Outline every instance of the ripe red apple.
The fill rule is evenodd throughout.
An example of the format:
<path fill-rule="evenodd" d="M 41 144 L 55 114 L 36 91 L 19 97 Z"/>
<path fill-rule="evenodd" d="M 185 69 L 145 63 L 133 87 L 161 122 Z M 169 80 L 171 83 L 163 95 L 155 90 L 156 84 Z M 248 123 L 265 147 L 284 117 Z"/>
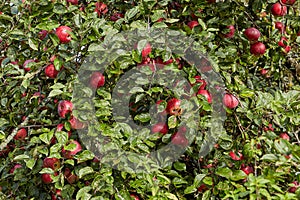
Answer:
<path fill-rule="evenodd" d="M 25 128 L 21 128 L 21 129 L 17 131 L 16 135 L 14 137 L 15 140 L 24 140 L 26 138 L 27 134 L 27 130 Z"/>
<path fill-rule="evenodd" d="M 16 164 L 13 166 L 14 167 L 10 169 L 9 173 L 12 174 L 13 174 L 16 169 L 21 168 L 22 168 L 22 165 L 20 164 Z"/>
<path fill-rule="evenodd" d="M 50 168 L 54 170 L 58 170 L 60 167 L 60 160 L 56 158 L 50 158 L 48 157 L 44 159 L 43 162 L 43 167 L 46 168 Z"/>
<path fill-rule="evenodd" d="M 152 49 L 150 42 L 149 44 L 148 42 L 142 51 L 142 57 L 146 57 L 151 53 Z"/>
<path fill-rule="evenodd" d="M 185 135 L 181 133 L 177 132 L 173 134 L 171 138 L 171 143 L 175 145 L 182 146 L 180 147 L 184 147 L 188 146 L 189 142 Z"/>
<path fill-rule="evenodd" d="M 282 5 L 278 2 L 274 4 L 273 4 L 271 8 L 271 13 L 275 16 L 283 16 L 287 14 L 287 7 L 283 5 Z"/>
<path fill-rule="evenodd" d="M 259 55 L 263 55 L 265 53 L 266 49 L 265 45 L 261 42 L 257 42 L 253 44 L 252 44 L 250 48 L 250 53 L 257 56 Z"/>
<path fill-rule="evenodd" d="M 257 29 L 253 27 L 249 27 L 251 28 L 247 28 L 244 32 L 244 33 L 248 40 L 255 41 L 257 41 L 259 39 L 260 35 L 260 31 Z"/>
<path fill-rule="evenodd" d="M 35 60 L 31 59 L 27 60 L 23 63 L 23 69 L 27 72 L 31 70 L 30 67 L 27 66 L 28 64 L 32 62 L 37 62 Z"/>
<path fill-rule="evenodd" d="M 296 191 L 300 186 L 299 182 L 297 181 L 293 181 L 295 182 L 291 182 L 295 185 L 291 187 L 290 187 L 288 191 L 292 193 L 295 193 Z"/>
<path fill-rule="evenodd" d="M 65 158 L 69 159 L 73 158 L 74 154 L 75 155 L 82 150 L 82 148 L 79 142 L 75 140 L 71 140 L 68 144 L 75 144 L 75 148 L 71 151 L 67 150 L 65 150 L 63 146 L 62 151 L 62 153 Z"/>
<path fill-rule="evenodd" d="M 166 111 L 168 114 L 178 116 L 182 114 L 182 110 L 180 104 L 181 104 L 181 100 L 180 100 L 176 98 L 171 98 L 173 99 L 170 99 L 167 103 Z"/>
<path fill-rule="evenodd" d="M 72 184 L 78 181 L 79 179 L 79 177 L 73 173 L 71 171 L 69 168 L 66 168 L 64 172 L 64 176 L 70 184 Z"/>
<path fill-rule="evenodd" d="M 69 121 L 70 124 L 72 129 L 81 129 L 85 128 L 85 123 L 82 122 L 77 119 L 76 117 L 72 116 L 71 115 L 71 119 Z"/>
<path fill-rule="evenodd" d="M 196 20 L 192 21 L 191 21 L 186 24 L 188 25 L 190 29 L 193 29 L 194 27 L 199 25 L 198 21 L 194 21 Z"/>
<path fill-rule="evenodd" d="M 124 18 L 124 14 L 119 12 L 115 13 L 110 17 L 111 22 L 112 21 L 116 21 L 122 18 Z"/>
<path fill-rule="evenodd" d="M 61 26 L 56 29 L 56 34 L 58 37 L 61 43 L 68 43 L 70 42 L 72 38 L 71 37 L 70 32 L 72 32 L 72 29 L 70 27 L 66 26 Z"/>
<path fill-rule="evenodd" d="M 107 5 L 102 2 L 96 2 L 95 5 L 96 8 L 95 8 L 94 12 L 98 12 L 97 13 L 100 18 L 101 14 L 106 14 L 108 11 Z"/>
<path fill-rule="evenodd" d="M 285 28 L 283 24 L 284 23 L 282 23 L 278 21 L 276 22 L 275 23 L 275 28 L 279 30 L 281 32 L 283 32 Z"/>
<path fill-rule="evenodd" d="M 78 0 L 66 0 L 67 2 L 73 4 L 74 5 L 78 5 Z"/>
<path fill-rule="evenodd" d="M 268 76 L 266 76 L 269 70 L 267 69 L 261 69 L 260 72 L 260 74 L 267 77 Z"/>
<path fill-rule="evenodd" d="M 102 76 L 104 75 L 100 72 L 93 72 L 90 78 L 90 82 L 89 80 L 90 86 L 94 89 L 96 89 L 103 86 L 105 83 L 105 76 Z"/>
<path fill-rule="evenodd" d="M 239 152 L 237 153 L 240 155 L 235 155 L 237 154 L 233 151 L 230 151 L 229 156 L 234 160 L 238 161 L 243 159 L 243 155 Z"/>
<path fill-rule="evenodd" d="M 51 200 L 58 200 L 62 198 L 57 198 L 62 196 L 61 191 L 62 190 L 56 189 L 55 194 L 52 194 L 51 196 Z"/>
<path fill-rule="evenodd" d="M 198 83 L 202 83 L 201 84 L 199 88 L 199 90 L 204 90 L 207 84 L 205 80 L 200 77 L 202 76 L 197 75 L 195 76 L 194 77 L 196 81 L 196 83 L 194 84 L 192 84 L 192 86 Z"/>
<path fill-rule="evenodd" d="M 285 37 L 281 37 L 280 42 L 279 40 L 278 45 L 282 47 L 286 47 L 287 45 L 286 44 L 288 41 L 289 40 Z"/>
<path fill-rule="evenodd" d="M 284 49 L 284 53 L 288 53 L 291 49 L 291 46 L 286 46 Z"/>
<path fill-rule="evenodd" d="M 44 71 L 45 71 L 45 75 L 50 78 L 56 78 L 59 72 L 59 71 L 56 70 L 54 65 L 52 64 L 48 64 L 50 65 L 47 65 Z"/>
<path fill-rule="evenodd" d="M 163 122 L 158 122 L 160 123 L 157 123 L 153 125 L 151 130 L 153 134 L 154 133 L 158 133 L 158 132 L 163 134 L 163 135 L 167 133 L 168 132 L 168 128 L 167 124 Z"/>
<path fill-rule="evenodd" d="M 43 40 L 44 39 L 45 39 L 48 33 L 48 31 L 46 30 L 41 30 L 38 34 L 39 39 Z"/>
<path fill-rule="evenodd" d="M 51 178 L 51 174 L 47 173 L 45 173 L 41 175 L 42 181 L 46 184 L 48 184 L 52 183 L 53 179 Z M 54 172 L 54 176 L 57 176 L 59 174 L 56 172 Z"/>
<path fill-rule="evenodd" d="M 67 100 L 61 100 L 58 105 L 58 113 L 60 117 L 65 118 L 66 116 L 66 114 L 71 113 L 73 108 L 73 105 L 71 101 Z"/>
<path fill-rule="evenodd" d="M 132 199 L 136 200 L 140 200 L 138 196 L 135 194 L 130 194 L 131 198 Z"/>
<path fill-rule="evenodd" d="M 235 27 L 232 25 L 225 27 L 230 31 L 228 33 L 224 34 L 224 37 L 227 38 L 232 38 L 234 35 L 235 31 Z"/>
<path fill-rule="evenodd" d="M 242 172 L 243 171 L 248 175 L 251 173 L 255 172 L 254 171 L 252 166 L 245 166 L 245 164 L 242 164 L 241 167 Z"/>
<path fill-rule="evenodd" d="M 201 193 L 202 193 L 208 189 L 206 185 L 205 184 L 201 184 L 197 189 L 198 192 Z"/>
<path fill-rule="evenodd" d="M 228 108 L 232 109 L 238 106 L 239 102 L 237 98 L 233 95 L 228 93 L 226 93 L 223 98 L 223 104 Z"/>
<path fill-rule="evenodd" d="M 212 99 L 211 95 L 207 90 L 201 89 L 199 91 L 198 89 L 197 95 L 202 95 L 207 99 L 208 103 L 212 103 Z"/>
<path fill-rule="evenodd" d="M 286 133 L 281 133 L 279 137 L 288 141 L 290 140 L 290 138 L 288 134 Z"/>
<path fill-rule="evenodd" d="M 297 0 L 281 0 L 281 3 L 289 5 L 293 5 L 296 1 Z"/>

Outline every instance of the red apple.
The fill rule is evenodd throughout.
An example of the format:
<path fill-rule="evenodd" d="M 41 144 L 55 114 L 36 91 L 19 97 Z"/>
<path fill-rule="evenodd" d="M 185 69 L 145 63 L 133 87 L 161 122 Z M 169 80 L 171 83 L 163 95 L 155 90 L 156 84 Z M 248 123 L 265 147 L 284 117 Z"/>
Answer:
<path fill-rule="evenodd" d="M 51 196 L 51 200 L 58 200 L 61 198 L 57 198 L 63 196 L 61 194 L 61 190 L 57 189 L 56 189 L 55 194 L 52 194 Z"/>
<path fill-rule="evenodd" d="M 193 29 L 194 27 L 199 25 L 198 21 L 191 21 L 186 24 L 188 25 L 190 29 Z"/>
<path fill-rule="evenodd" d="M 73 4 L 74 5 L 78 5 L 78 0 L 66 0 L 67 2 Z"/>
<path fill-rule="evenodd" d="M 184 134 L 177 132 L 173 134 L 171 138 L 171 143 L 178 146 L 184 147 L 188 146 L 189 142 L 187 138 L 186 138 Z"/>
<path fill-rule="evenodd" d="M 74 158 L 72 157 L 82 150 L 82 148 L 79 142 L 75 140 L 71 140 L 68 144 L 75 144 L 75 148 L 74 149 L 70 151 L 71 150 L 65 150 L 63 146 L 62 152 L 63 156 L 68 159 Z"/>
<path fill-rule="evenodd" d="M 253 167 L 249 166 L 245 166 L 243 163 L 241 166 L 241 170 L 244 171 L 248 176 L 249 174 L 254 172 Z"/>
<path fill-rule="evenodd" d="M 58 105 L 58 113 L 60 117 L 65 118 L 66 116 L 66 114 L 71 113 L 73 108 L 73 105 L 71 101 L 65 100 L 61 100 Z"/>
<path fill-rule="evenodd" d="M 292 193 L 295 193 L 296 191 L 300 186 L 299 182 L 297 181 L 293 181 L 295 182 L 291 182 L 295 185 L 291 187 L 290 187 L 288 191 Z"/>
<path fill-rule="evenodd" d="M 16 135 L 14 137 L 15 140 L 24 140 L 26 138 L 27 134 L 27 130 L 25 128 L 21 128 L 21 129 L 17 131 Z"/>
<path fill-rule="evenodd" d="M 56 158 L 50 158 L 48 157 L 44 159 L 43 162 L 43 167 L 46 168 L 50 168 L 54 170 L 58 170 L 60 167 L 60 160 Z"/>
<path fill-rule="evenodd" d="M 260 72 L 261 75 L 268 77 L 267 75 L 269 70 L 267 69 L 261 69 Z"/>
<path fill-rule="evenodd" d="M 290 140 L 290 138 L 288 134 L 286 133 L 281 133 L 279 137 L 288 141 Z"/>
<path fill-rule="evenodd" d="M 176 98 L 171 98 L 173 99 L 170 99 L 167 103 L 166 111 L 168 114 L 178 116 L 182 114 L 182 110 L 180 104 L 181 104 L 181 100 L 180 100 Z"/>
<path fill-rule="evenodd" d="M 122 13 L 116 12 L 118 13 L 114 13 L 110 18 L 111 21 L 116 21 L 122 18 L 124 18 L 124 14 Z"/>
<path fill-rule="evenodd" d="M 202 184 L 197 188 L 198 192 L 202 193 L 208 189 L 206 185 L 204 184 Z"/>
<path fill-rule="evenodd" d="M 46 30 L 41 30 L 38 34 L 39 39 L 43 40 L 44 39 L 45 39 L 48 33 L 48 31 Z"/>
<path fill-rule="evenodd" d="M 103 86 L 105 83 L 105 76 L 102 76 L 104 75 L 100 72 L 93 72 L 90 78 L 90 82 L 89 80 L 90 86 L 94 89 L 96 89 Z"/>
<path fill-rule="evenodd" d="M 232 150 L 229 154 L 230 157 L 234 160 L 238 161 L 243 159 L 243 155 L 239 152 L 237 153 L 240 155 L 235 155 L 237 154 L 233 151 Z"/>
<path fill-rule="evenodd" d="M 71 115 L 71 119 L 69 121 L 70 124 L 72 129 L 81 129 L 85 128 L 85 123 L 82 122 L 77 119 L 76 117 L 72 116 Z"/>
<path fill-rule="evenodd" d="M 259 39 L 260 35 L 260 31 L 253 27 L 249 27 L 251 28 L 247 28 L 244 32 L 244 33 L 248 40 L 255 41 L 257 41 Z"/>
<path fill-rule="evenodd" d="M 27 67 L 28 64 L 32 62 L 37 62 L 35 60 L 31 59 L 27 60 L 23 63 L 23 69 L 27 72 L 31 70 L 30 67 Z"/>
<path fill-rule="evenodd" d="M 54 65 L 52 64 L 50 64 L 46 66 L 45 71 L 45 75 L 50 78 L 56 78 L 59 72 L 59 71 L 56 70 Z"/>
<path fill-rule="evenodd" d="M 70 42 L 72 38 L 71 37 L 70 32 L 72 32 L 72 29 L 70 27 L 66 26 L 61 26 L 56 29 L 56 34 L 58 37 L 61 43 L 68 43 Z"/>
<path fill-rule="evenodd" d="M 289 5 L 293 5 L 296 1 L 297 0 L 281 0 L 281 3 L 284 4 Z"/>
<path fill-rule="evenodd" d="M 147 43 L 143 50 L 142 51 L 142 57 L 146 57 L 151 53 L 152 49 L 151 45 L 149 44 L 151 43 Z"/>
<path fill-rule="evenodd" d="M 158 122 L 160 123 L 157 123 L 153 125 L 151 130 L 153 134 L 154 133 L 158 133 L 158 132 L 163 134 L 163 135 L 167 133 L 168 132 L 168 128 L 167 124 L 163 122 Z"/>
<path fill-rule="evenodd" d="M 14 165 L 14 167 L 10 169 L 9 173 L 12 174 L 13 174 L 16 169 L 21 168 L 22 168 L 22 165 L 21 164 L 18 164 Z"/>
<path fill-rule="evenodd" d="M 224 34 L 224 37 L 227 38 L 232 38 L 234 35 L 235 31 L 235 27 L 232 25 L 225 27 L 230 31 L 228 33 Z"/>
<path fill-rule="evenodd" d="M 202 76 L 197 75 L 195 76 L 194 77 L 196 81 L 196 83 L 194 84 L 201 83 L 200 87 L 199 88 L 200 90 L 204 90 L 207 84 L 205 80 L 200 77 Z M 192 86 L 194 85 L 193 83 Z"/>
<path fill-rule="evenodd" d="M 271 8 L 271 13 L 275 16 L 283 16 L 287 14 L 287 7 L 283 5 L 282 5 L 278 2 L 274 4 L 273 4 Z"/>
<path fill-rule="evenodd" d="M 130 194 L 131 198 L 131 199 L 135 200 L 139 200 L 139 197 L 135 194 Z"/>
<path fill-rule="evenodd" d="M 261 42 L 257 42 L 253 44 L 252 44 L 250 48 L 250 53 L 257 56 L 259 55 L 263 55 L 265 53 L 266 49 L 265 45 Z"/>
<path fill-rule="evenodd" d="M 207 99 L 208 103 L 212 103 L 212 99 L 211 95 L 207 90 L 201 89 L 199 91 L 198 89 L 197 95 L 202 95 Z"/>
<path fill-rule="evenodd" d="M 278 21 L 276 22 L 275 23 L 275 28 L 279 30 L 281 32 L 283 32 L 285 28 L 283 24 L 284 23 L 282 23 Z"/>
<path fill-rule="evenodd" d="M 106 14 L 108 11 L 107 5 L 102 2 L 96 2 L 95 5 L 96 8 L 95 8 L 94 12 L 98 12 L 97 13 L 100 18 L 101 14 Z"/>
<path fill-rule="evenodd" d="M 41 175 L 42 180 L 45 184 L 49 184 L 52 183 L 53 179 L 51 178 L 51 174 L 47 173 Z M 54 176 L 57 176 L 59 174 L 56 172 L 55 171 Z"/>
<path fill-rule="evenodd" d="M 238 106 L 239 102 L 237 98 L 233 95 L 228 93 L 226 93 L 223 98 L 223 104 L 228 108 L 232 109 Z"/>
<path fill-rule="evenodd" d="M 284 53 L 288 53 L 291 49 L 291 46 L 286 46 L 284 49 Z"/>
<path fill-rule="evenodd" d="M 285 37 L 281 37 L 280 42 L 279 40 L 278 45 L 282 47 L 286 47 L 288 45 L 286 45 L 288 41 L 289 40 Z"/>

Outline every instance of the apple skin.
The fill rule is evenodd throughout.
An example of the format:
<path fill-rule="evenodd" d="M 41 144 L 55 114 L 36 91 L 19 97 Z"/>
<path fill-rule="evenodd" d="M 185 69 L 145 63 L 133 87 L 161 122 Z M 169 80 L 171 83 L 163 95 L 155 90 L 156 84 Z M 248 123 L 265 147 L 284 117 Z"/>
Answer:
<path fill-rule="evenodd" d="M 281 47 L 285 47 L 288 45 L 284 44 L 288 42 L 288 39 L 285 37 L 281 37 L 280 41 L 278 43 L 279 46 Z"/>
<path fill-rule="evenodd" d="M 21 164 L 18 164 L 14 165 L 14 167 L 10 169 L 9 173 L 12 174 L 13 174 L 16 169 L 21 168 L 22 168 L 22 165 Z"/>
<path fill-rule="evenodd" d="M 275 16 L 283 16 L 287 14 L 287 7 L 283 5 L 282 5 L 278 2 L 274 4 L 273 4 L 271 8 L 271 13 Z"/>
<path fill-rule="evenodd" d="M 187 27 L 188 25 L 190 29 L 192 29 L 197 26 L 199 25 L 198 21 L 191 21 L 187 23 Z"/>
<path fill-rule="evenodd" d="M 178 116 L 182 114 L 182 110 L 180 106 L 181 102 L 182 101 L 176 98 L 171 98 L 173 99 L 170 99 L 167 103 L 166 111 L 168 114 Z"/>
<path fill-rule="evenodd" d="M 64 172 L 64 177 L 67 179 L 68 183 L 72 184 L 78 181 L 79 179 L 79 177 L 72 173 L 70 169 L 68 168 L 66 168 Z"/>
<path fill-rule="evenodd" d="M 67 100 L 61 100 L 58 105 L 58 113 L 61 118 L 65 118 L 66 116 L 66 114 L 71 113 L 73 108 L 73 105 L 71 101 Z"/>
<path fill-rule="evenodd" d="M 249 27 L 251 28 L 247 28 L 244 32 L 245 37 L 246 36 L 248 40 L 253 41 L 257 41 L 259 39 L 260 35 L 260 31 L 257 29 L 253 27 Z"/>
<path fill-rule="evenodd" d="M 199 88 L 200 90 L 204 90 L 207 84 L 205 80 L 200 77 L 202 76 L 197 75 L 195 76 L 194 77 L 196 81 L 196 83 L 191 85 L 193 86 L 198 83 L 202 83 L 201 84 Z"/>
<path fill-rule="evenodd" d="M 237 107 L 239 103 L 238 99 L 233 95 L 228 93 L 226 93 L 223 98 L 223 104 L 228 108 L 232 109 Z"/>
<path fill-rule="evenodd" d="M 289 141 L 290 139 L 289 135 L 286 133 L 282 133 L 278 136 L 281 138 L 285 140 Z"/>
<path fill-rule="evenodd" d="M 142 51 L 142 57 L 146 57 L 151 53 L 152 49 L 150 42 L 149 44 L 148 42 Z"/>
<path fill-rule="evenodd" d="M 283 24 L 284 23 L 279 22 L 275 22 L 275 28 L 277 29 L 281 32 L 283 32 L 285 28 Z"/>
<path fill-rule="evenodd" d="M 48 33 L 48 31 L 46 30 L 41 30 L 38 34 L 39 39 L 44 40 L 46 37 Z"/>
<path fill-rule="evenodd" d="M 243 155 L 239 152 L 237 153 L 240 155 L 235 155 L 237 154 L 233 151 L 230 151 L 229 155 L 233 160 L 238 161 L 243 159 Z"/>
<path fill-rule="evenodd" d="M 74 144 L 76 145 L 75 149 L 71 151 L 67 150 L 66 151 L 63 147 L 62 149 L 62 152 L 63 156 L 67 159 L 72 159 L 74 155 L 75 155 L 82 150 L 82 148 L 79 142 L 75 140 L 72 140 L 68 143 L 70 144 Z"/>
<path fill-rule="evenodd" d="M 26 138 L 27 134 L 27 130 L 25 128 L 21 128 L 21 129 L 17 131 L 16 135 L 14 137 L 15 140 L 24 140 Z"/>
<path fill-rule="evenodd" d="M 52 181 L 51 174 L 47 173 L 44 174 L 41 175 L 41 176 L 43 183 L 48 184 L 52 183 L 53 179 Z M 57 176 L 59 174 L 56 172 L 54 172 L 54 176 Z"/>
<path fill-rule="evenodd" d="M 100 72 L 93 72 L 90 78 L 90 79 L 89 83 L 92 88 L 95 89 L 96 89 L 103 86 L 105 83 L 105 76 L 102 76 L 104 75 Z"/>
<path fill-rule="evenodd" d="M 205 184 L 201 184 L 197 189 L 198 192 L 201 193 L 202 193 L 208 189 L 206 185 Z"/>
<path fill-rule="evenodd" d="M 47 65 L 44 71 L 45 71 L 45 75 L 50 78 L 54 78 L 52 79 L 56 78 L 59 72 L 59 71 L 56 70 L 54 65 L 52 64 L 48 64 L 50 65 Z"/>
<path fill-rule="evenodd" d="M 257 42 L 253 44 L 252 44 L 250 48 L 250 53 L 256 56 L 263 55 L 265 53 L 266 49 L 265 45 L 261 42 Z"/>
<path fill-rule="evenodd" d="M 116 21 L 122 18 L 124 18 L 124 14 L 122 13 L 116 12 L 118 13 L 114 13 L 110 18 L 110 20 L 115 22 Z"/>
<path fill-rule="evenodd" d="M 183 133 L 179 132 L 177 132 L 173 134 L 171 138 L 171 143 L 178 146 L 183 147 L 187 147 L 189 143 L 188 139 L 186 137 Z"/>
<path fill-rule="evenodd" d="M 293 5 L 296 1 L 297 0 L 281 0 L 281 3 L 284 4 L 289 5 Z"/>
<path fill-rule="evenodd" d="M 50 168 L 54 170 L 58 170 L 59 169 L 61 164 L 60 165 L 60 160 L 56 158 L 50 158 L 48 157 L 44 159 L 43 162 L 43 167 L 46 168 Z"/>
<path fill-rule="evenodd" d="M 96 11 L 99 17 L 103 14 L 106 14 L 108 11 L 107 5 L 102 2 L 97 2 L 96 1 L 95 6 L 96 7 L 94 11 L 95 13 Z"/>
<path fill-rule="evenodd" d="M 152 133 L 158 133 L 158 132 L 163 134 L 164 136 L 167 132 L 168 134 L 168 128 L 167 124 L 163 122 L 160 122 L 155 124 L 152 126 L 152 130 L 151 128 Z"/>
<path fill-rule="evenodd" d="M 78 5 L 78 0 L 66 0 L 67 2 L 72 4 L 73 5 Z"/>
<path fill-rule="evenodd" d="M 207 90 L 201 89 L 199 91 L 198 89 L 197 95 L 203 95 L 205 98 L 206 96 L 206 98 L 208 102 L 208 103 L 212 103 L 212 99 L 211 95 Z"/>
<path fill-rule="evenodd" d="M 130 194 L 131 199 L 138 200 L 140 200 L 138 196 L 135 194 Z"/>
<path fill-rule="evenodd" d="M 225 28 L 229 29 L 229 32 L 225 34 L 224 35 L 225 38 L 232 38 L 234 35 L 235 31 L 235 27 L 232 25 L 230 25 Z"/>
<path fill-rule="evenodd" d="M 69 124 L 70 123 L 72 129 L 81 129 L 85 128 L 85 123 L 82 122 L 77 119 L 76 117 L 72 116 L 71 117 L 69 120 Z"/>
<path fill-rule="evenodd" d="M 72 29 L 70 27 L 66 26 L 61 26 L 56 29 L 56 34 L 58 37 L 61 43 L 65 44 L 70 42 L 72 39 L 70 33 L 71 31 L 72 33 Z"/>
<path fill-rule="evenodd" d="M 254 171 L 252 166 L 245 166 L 245 164 L 242 164 L 241 167 L 242 172 L 243 171 L 248 175 L 251 173 L 255 172 Z"/>
<path fill-rule="evenodd" d="M 26 72 L 30 71 L 31 70 L 28 66 L 27 68 L 27 64 L 31 63 L 32 62 L 37 62 L 35 60 L 31 59 L 27 60 L 23 63 L 23 68 L 25 71 Z"/>
<path fill-rule="evenodd" d="M 300 187 L 300 185 L 298 181 L 293 181 L 295 182 L 291 182 L 295 185 L 291 187 L 290 187 L 288 191 L 291 193 L 295 193 L 298 187 Z"/>

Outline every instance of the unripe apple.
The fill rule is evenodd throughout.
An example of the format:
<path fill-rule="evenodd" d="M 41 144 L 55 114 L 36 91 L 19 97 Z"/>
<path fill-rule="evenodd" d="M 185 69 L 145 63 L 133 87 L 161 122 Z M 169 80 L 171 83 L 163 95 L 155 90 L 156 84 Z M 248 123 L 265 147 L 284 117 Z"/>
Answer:
<path fill-rule="evenodd" d="M 105 76 L 102 76 L 104 75 L 100 72 L 93 72 L 90 78 L 90 79 L 89 83 L 92 88 L 95 89 L 96 89 L 103 86 L 105 83 Z"/>
<path fill-rule="evenodd" d="M 73 108 L 73 105 L 71 101 L 65 100 L 61 100 L 58 105 L 58 113 L 60 117 L 65 118 L 66 116 L 66 114 L 71 113 Z"/>
<path fill-rule="evenodd" d="M 188 146 L 189 142 L 185 135 L 181 133 L 177 132 L 173 134 L 171 138 L 171 143 L 178 146 L 184 147 Z"/>
<path fill-rule="evenodd" d="M 94 12 L 98 12 L 97 13 L 100 18 L 101 14 L 106 14 L 108 11 L 107 5 L 102 2 L 96 2 L 95 5 L 96 8 L 95 8 Z"/>
<path fill-rule="evenodd" d="M 234 160 L 238 161 L 243 159 L 243 155 L 239 152 L 237 153 L 240 155 L 235 155 L 237 154 L 233 151 L 230 151 L 229 156 Z"/>
<path fill-rule="evenodd" d="M 251 28 L 247 28 L 244 32 L 244 33 L 248 40 L 255 41 L 257 41 L 259 39 L 260 35 L 260 31 L 253 27 L 249 27 Z"/>
<path fill-rule="evenodd" d="M 25 128 L 21 128 L 21 129 L 17 131 L 16 135 L 14 137 L 15 140 L 24 140 L 26 138 L 27 134 L 27 130 Z"/>
<path fill-rule="evenodd" d="M 61 26 L 56 29 L 56 34 L 58 37 L 61 43 L 68 43 L 70 42 L 72 38 L 71 37 L 70 32 L 72 32 L 72 29 L 70 27 L 66 26 Z"/>
<path fill-rule="evenodd" d="M 68 144 L 75 144 L 75 148 L 74 149 L 70 151 L 71 150 L 65 150 L 63 146 L 62 151 L 62 153 L 65 158 L 69 159 L 73 158 L 74 154 L 75 155 L 82 150 L 82 148 L 79 142 L 75 140 L 71 140 Z"/>
<path fill-rule="evenodd" d="M 281 3 L 288 5 L 292 5 L 297 1 L 295 0 L 281 0 Z"/>
<path fill-rule="evenodd" d="M 60 160 L 56 158 L 50 158 L 48 157 L 44 159 L 43 162 L 43 167 L 46 168 L 50 168 L 54 170 L 58 170 L 60 167 Z"/>
<path fill-rule="evenodd" d="M 202 95 L 207 99 L 208 103 L 212 103 L 212 99 L 211 95 L 207 90 L 201 89 L 199 91 L 198 89 L 197 95 Z"/>
<path fill-rule="evenodd" d="M 77 119 L 76 117 L 72 116 L 71 115 L 71 119 L 69 121 L 70 124 L 72 129 L 81 129 L 85 128 L 85 123 L 82 122 Z"/>
<path fill-rule="evenodd" d="M 224 34 L 224 37 L 227 38 L 232 38 L 234 35 L 235 31 L 235 27 L 232 25 L 225 27 L 230 31 L 228 33 Z"/>
<path fill-rule="evenodd" d="M 282 133 L 278 136 L 281 138 L 285 140 L 289 141 L 290 139 L 289 135 L 286 133 Z"/>
<path fill-rule="evenodd" d="M 192 21 L 191 21 L 186 24 L 188 25 L 190 29 L 193 29 L 194 27 L 199 25 L 198 21 L 194 21 L 196 20 Z"/>
<path fill-rule="evenodd" d="M 59 71 L 56 70 L 54 65 L 52 64 L 48 64 L 50 65 L 47 65 L 44 71 L 45 71 L 45 75 L 50 78 L 56 78 L 59 72 Z"/>
<path fill-rule="evenodd" d="M 151 53 L 152 49 L 151 45 L 149 44 L 151 43 L 147 43 L 143 50 L 142 51 L 142 57 L 146 57 Z"/>
<path fill-rule="evenodd" d="M 153 125 L 151 130 L 153 134 L 154 133 L 158 133 L 158 132 L 163 134 L 163 135 L 167 133 L 168 132 L 168 128 L 167 124 L 163 122 L 158 122 L 160 123 L 157 123 Z"/>
<path fill-rule="evenodd" d="M 67 2 L 72 4 L 73 5 L 78 5 L 78 0 L 66 0 Z"/>
<path fill-rule="evenodd" d="M 239 102 L 238 100 L 234 95 L 226 93 L 223 98 L 223 104 L 228 108 L 232 109 L 238 106 Z"/>
<path fill-rule="evenodd" d="M 287 7 L 283 5 L 282 5 L 278 2 L 274 4 L 273 4 L 271 8 L 271 13 L 275 16 L 283 16 L 287 14 Z"/>
<path fill-rule="evenodd" d="M 18 164 L 14 165 L 14 167 L 10 169 L 9 173 L 12 174 L 13 174 L 16 169 L 21 168 L 22 168 L 22 165 L 21 164 Z"/>
<path fill-rule="evenodd" d="M 166 111 L 168 114 L 178 116 L 182 114 L 182 110 L 180 104 L 181 104 L 181 100 L 180 100 L 176 98 L 171 98 L 173 99 L 170 99 L 167 103 Z"/>
<path fill-rule="evenodd" d="M 250 53 L 257 56 L 262 55 L 265 53 L 266 49 L 265 45 L 261 42 L 257 42 L 253 44 L 252 44 L 250 48 Z"/>

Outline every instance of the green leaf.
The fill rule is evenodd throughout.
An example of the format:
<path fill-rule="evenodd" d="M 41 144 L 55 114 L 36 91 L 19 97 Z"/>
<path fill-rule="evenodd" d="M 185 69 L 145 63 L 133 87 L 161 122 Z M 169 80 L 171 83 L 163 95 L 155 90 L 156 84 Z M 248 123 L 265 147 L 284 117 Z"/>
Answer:
<path fill-rule="evenodd" d="M 88 193 L 88 192 L 92 190 L 92 187 L 90 186 L 86 186 L 82 188 L 77 192 L 76 196 L 76 200 L 89 200 L 92 196 L 92 195 Z"/>
<path fill-rule="evenodd" d="M 247 176 L 242 170 L 235 170 L 230 178 L 231 180 L 236 181 L 245 179 Z"/>
<path fill-rule="evenodd" d="M 10 123 L 4 118 L 0 118 L 0 127 L 5 127 L 3 126 Z"/>
<path fill-rule="evenodd" d="M 30 158 L 28 155 L 22 154 L 17 156 L 14 158 L 14 161 L 21 161 L 26 160 Z"/>
<path fill-rule="evenodd" d="M 49 144 L 53 136 L 54 135 L 52 131 L 50 132 L 41 134 L 39 137 L 40 140 L 47 144 Z"/>
<path fill-rule="evenodd" d="M 267 160 L 274 161 L 278 160 L 278 157 L 276 155 L 272 154 L 266 154 L 262 156 L 261 159 L 262 160 Z"/>
<path fill-rule="evenodd" d="M 50 98 L 61 94 L 64 92 L 58 89 L 55 89 L 50 92 L 48 97 Z"/>
<path fill-rule="evenodd" d="M 185 163 L 177 162 L 174 163 L 174 168 L 179 171 L 185 171 L 186 170 L 186 166 Z"/>
<path fill-rule="evenodd" d="M 38 49 L 36 45 L 32 39 L 29 39 L 28 41 L 29 45 L 32 49 L 37 51 Z"/>
<path fill-rule="evenodd" d="M 35 165 L 36 161 L 37 160 L 33 158 L 31 159 L 30 159 L 26 161 L 24 162 L 26 162 L 26 166 L 30 169 L 32 170 Z"/>
<path fill-rule="evenodd" d="M 193 185 L 196 187 L 198 187 L 200 184 L 202 180 L 206 175 L 207 174 L 197 174 L 199 175 L 195 175 L 197 176 L 195 177 Z"/>
<path fill-rule="evenodd" d="M 125 13 L 125 17 L 124 17 L 126 21 L 128 21 L 132 18 L 139 13 L 139 6 L 136 6 L 132 8 Z"/>
<path fill-rule="evenodd" d="M 94 173 L 94 171 L 92 167 L 86 166 L 88 167 L 85 167 L 79 170 L 78 174 L 79 178 L 81 178 L 86 175 L 89 174 Z"/>
<path fill-rule="evenodd" d="M 232 170 L 227 167 L 223 168 L 219 168 L 216 170 L 216 174 L 220 176 L 224 177 L 228 179 L 230 179 L 230 177 L 231 177 L 233 173 Z"/>
<path fill-rule="evenodd" d="M 52 21 L 47 20 L 47 21 L 39 23 L 36 27 L 38 29 L 50 31 L 54 29 L 59 27 L 60 25 L 59 23 Z"/>
<path fill-rule="evenodd" d="M 194 185 L 190 185 L 192 186 L 188 186 L 184 191 L 184 195 L 185 194 L 195 193 L 197 190 L 197 189 Z"/>

